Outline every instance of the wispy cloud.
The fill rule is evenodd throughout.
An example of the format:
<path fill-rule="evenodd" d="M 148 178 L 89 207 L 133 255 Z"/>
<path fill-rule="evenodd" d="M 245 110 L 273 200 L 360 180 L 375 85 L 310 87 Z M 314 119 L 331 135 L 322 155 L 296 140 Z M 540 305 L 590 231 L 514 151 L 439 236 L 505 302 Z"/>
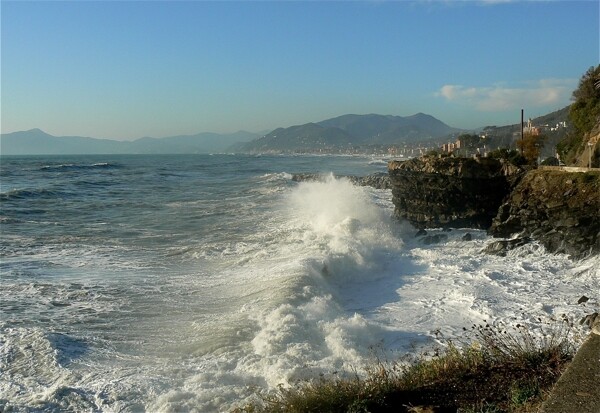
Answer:
<path fill-rule="evenodd" d="M 562 103 L 567 104 L 571 95 L 577 84 L 577 79 L 544 79 L 524 85 L 520 87 L 514 86 L 496 85 L 488 87 L 472 87 L 450 84 L 442 86 L 436 95 L 449 101 L 470 106 L 477 110 L 484 111 L 500 111 L 523 107 L 541 107 Z"/>

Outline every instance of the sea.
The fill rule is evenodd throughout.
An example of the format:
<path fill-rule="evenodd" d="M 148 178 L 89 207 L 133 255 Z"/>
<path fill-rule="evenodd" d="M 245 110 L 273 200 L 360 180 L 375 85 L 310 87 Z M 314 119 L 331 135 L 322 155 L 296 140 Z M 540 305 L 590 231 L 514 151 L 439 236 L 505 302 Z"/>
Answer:
<path fill-rule="evenodd" d="M 385 172 L 387 159 L 365 156 L 187 155 L 28 156 L 0 157 L 0 412 L 227 412 L 288 385 L 325 376 L 361 375 L 379 360 L 392 360 L 460 335 L 474 325 L 489 324 L 503 328 L 519 323 L 541 337 L 549 324 L 571 320 L 574 337 L 586 336 L 577 320 L 598 308 L 600 281 L 598 256 L 575 261 L 565 255 L 549 253 L 535 242 L 511 251 L 504 258 L 481 252 L 492 240 L 485 232 L 466 228 L 443 232 L 448 238 L 437 244 L 425 245 L 411 225 L 393 218 L 392 191 L 356 186 L 340 176 Z M 295 182 L 294 173 L 322 173 L 322 181 Z M 583 294 L 591 300 L 577 304 Z M 470 232 L 472 241 L 462 240 Z"/>

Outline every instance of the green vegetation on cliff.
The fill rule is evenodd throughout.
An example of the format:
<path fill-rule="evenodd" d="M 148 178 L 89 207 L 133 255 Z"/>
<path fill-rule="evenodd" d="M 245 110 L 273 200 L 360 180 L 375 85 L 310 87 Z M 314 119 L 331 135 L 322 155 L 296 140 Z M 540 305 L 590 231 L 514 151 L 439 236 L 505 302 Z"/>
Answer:
<path fill-rule="evenodd" d="M 587 143 L 591 140 L 594 129 L 597 129 L 600 122 L 600 65 L 594 67 L 590 67 L 580 80 L 578 87 L 573 93 L 572 97 L 574 101 L 569 110 L 569 117 L 575 129 L 557 145 L 557 149 L 564 162 L 568 164 L 575 164 L 586 149 Z M 598 151 L 596 150 L 594 154 L 594 158 L 593 162 L 598 163 Z M 585 165 L 585 158 L 583 162 Z"/>

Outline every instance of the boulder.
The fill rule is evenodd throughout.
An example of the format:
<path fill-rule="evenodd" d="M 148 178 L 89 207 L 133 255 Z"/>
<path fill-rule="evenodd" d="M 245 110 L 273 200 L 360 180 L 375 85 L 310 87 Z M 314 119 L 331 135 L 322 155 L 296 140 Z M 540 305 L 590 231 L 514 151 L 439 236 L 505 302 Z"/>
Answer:
<path fill-rule="evenodd" d="M 578 304 L 586 303 L 590 299 L 586 296 L 584 295 L 580 297 L 578 301 Z"/>

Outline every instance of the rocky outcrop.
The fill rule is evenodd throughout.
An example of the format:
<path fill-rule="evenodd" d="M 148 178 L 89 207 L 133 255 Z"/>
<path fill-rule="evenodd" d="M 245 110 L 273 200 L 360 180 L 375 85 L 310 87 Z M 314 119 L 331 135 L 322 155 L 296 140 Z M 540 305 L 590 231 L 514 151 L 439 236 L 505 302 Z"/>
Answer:
<path fill-rule="evenodd" d="M 417 228 L 452 227 L 464 227 L 484 229 L 489 228 L 503 200 L 510 192 L 511 188 L 524 173 L 522 169 L 506 162 L 489 158 L 453 158 L 424 157 L 403 161 L 391 161 L 388 165 L 396 216 L 408 220 Z"/>
<path fill-rule="evenodd" d="M 391 184 L 389 175 L 385 173 L 375 173 L 365 176 L 341 175 L 333 176 L 337 179 L 344 178 L 356 185 L 373 187 L 377 189 L 391 189 Z M 324 181 L 329 177 L 327 175 L 312 173 L 298 173 L 292 175 L 292 180 L 297 182 L 308 181 Z"/>
<path fill-rule="evenodd" d="M 495 241 L 489 244 L 484 248 L 483 252 L 494 255 L 502 256 L 506 256 L 509 250 L 511 250 L 529 243 L 530 238 L 526 237 L 517 238 L 506 240 Z"/>
<path fill-rule="evenodd" d="M 491 234 L 498 237 L 508 237 L 517 233 L 522 237 L 530 237 L 541 242 L 551 252 L 566 253 L 577 259 L 588 254 L 600 252 L 600 171 L 570 172 L 554 168 L 542 168 L 527 173 L 520 181 L 505 202 L 499 209 L 490 229 Z"/>

